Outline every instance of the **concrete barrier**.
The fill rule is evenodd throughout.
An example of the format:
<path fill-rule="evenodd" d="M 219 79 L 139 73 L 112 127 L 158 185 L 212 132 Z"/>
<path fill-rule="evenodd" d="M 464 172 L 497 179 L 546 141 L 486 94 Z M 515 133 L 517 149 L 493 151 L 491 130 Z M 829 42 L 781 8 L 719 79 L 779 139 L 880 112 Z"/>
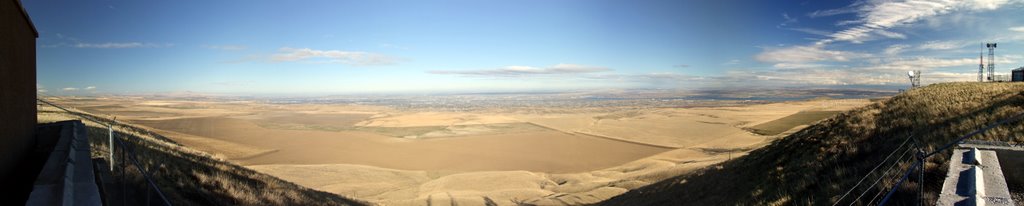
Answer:
<path fill-rule="evenodd" d="M 971 206 L 985 206 L 986 204 L 986 200 L 980 195 L 976 195 L 970 198 L 972 199 L 968 202 Z"/>
<path fill-rule="evenodd" d="M 60 136 L 49 157 L 37 177 L 32 190 L 25 205 L 102 205 L 101 199 L 92 166 L 90 147 L 87 136 L 87 129 L 82 122 L 75 120 L 56 123 L 53 125 L 61 127 Z"/>
<path fill-rule="evenodd" d="M 984 174 L 980 166 L 971 166 L 968 173 L 969 177 L 967 179 L 968 183 L 968 194 L 976 196 L 984 196 L 985 192 Z"/>
<path fill-rule="evenodd" d="M 965 163 L 973 165 L 981 165 L 982 163 L 982 159 L 980 152 L 977 148 L 971 148 L 963 158 Z"/>

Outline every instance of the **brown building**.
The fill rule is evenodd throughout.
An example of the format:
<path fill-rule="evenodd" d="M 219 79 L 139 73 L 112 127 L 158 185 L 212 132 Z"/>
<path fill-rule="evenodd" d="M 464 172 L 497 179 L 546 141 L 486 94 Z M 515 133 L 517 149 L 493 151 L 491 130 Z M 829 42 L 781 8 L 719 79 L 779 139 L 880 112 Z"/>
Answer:
<path fill-rule="evenodd" d="M 17 167 L 26 157 L 35 145 L 34 134 L 36 123 L 36 42 L 38 34 L 34 26 L 19 0 L 0 0 L 0 44 L 0 185 L 7 185 L 11 180 L 11 175 L 18 169 Z"/>

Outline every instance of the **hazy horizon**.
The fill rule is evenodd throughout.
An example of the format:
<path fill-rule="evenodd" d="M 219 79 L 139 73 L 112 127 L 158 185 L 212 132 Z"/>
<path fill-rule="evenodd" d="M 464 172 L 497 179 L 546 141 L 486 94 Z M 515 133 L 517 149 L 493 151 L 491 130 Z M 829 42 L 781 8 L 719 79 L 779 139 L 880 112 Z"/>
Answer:
<path fill-rule="evenodd" d="M 1021 0 L 919 2 L 881 1 L 813 1 L 753 2 L 731 1 L 547 1 L 487 2 L 471 1 L 417 2 L 308 1 L 286 4 L 265 1 L 241 2 L 35 1 L 22 2 L 40 33 L 37 44 L 39 92 L 50 95 L 78 95 L 188 92 L 226 94 L 338 94 L 558 91 L 629 89 L 815 88 L 883 88 L 891 90 L 907 86 L 906 70 L 923 69 L 923 83 L 975 81 L 980 42 L 997 42 L 997 73 L 1021 66 L 1024 19 L 1014 17 L 1024 6 Z"/>

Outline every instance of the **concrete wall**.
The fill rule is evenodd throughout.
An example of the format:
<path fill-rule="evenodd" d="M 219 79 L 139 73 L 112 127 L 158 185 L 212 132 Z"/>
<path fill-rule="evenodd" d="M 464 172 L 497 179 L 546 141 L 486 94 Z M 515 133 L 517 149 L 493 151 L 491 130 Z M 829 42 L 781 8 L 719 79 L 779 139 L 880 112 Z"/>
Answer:
<path fill-rule="evenodd" d="M 0 185 L 6 185 L 8 177 L 14 171 L 16 166 L 27 155 L 34 145 L 34 129 L 36 122 L 36 40 L 37 34 L 18 0 L 0 0 L 0 44 L 0 181 Z"/>

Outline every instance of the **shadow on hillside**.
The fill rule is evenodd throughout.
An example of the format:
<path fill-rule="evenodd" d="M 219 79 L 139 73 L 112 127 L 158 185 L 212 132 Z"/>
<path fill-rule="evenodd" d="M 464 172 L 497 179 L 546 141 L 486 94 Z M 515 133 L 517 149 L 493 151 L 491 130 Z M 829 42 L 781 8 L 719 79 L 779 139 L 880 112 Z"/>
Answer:
<path fill-rule="evenodd" d="M 151 191 L 142 175 L 134 165 L 123 163 L 133 158 L 125 158 L 132 154 L 145 171 L 150 173 L 155 183 L 166 196 L 173 205 L 367 205 L 368 203 L 325 192 L 315 190 L 301 186 L 213 157 L 208 154 L 182 146 L 161 135 L 130 125 L 114 123 L 115 136 L 125 143 L 124 148 L 115 143 L 115 167 L 113 173 L 113 184 L 104 184 L 113 194 L 107 195 L 112 199 L 106 201 L 115 205 L 161 205 L 156 193 Z M 108 129 L 91 120 L 83 120 L 88 128 L 93 159 L 102 162 L 109 158 L 108 145 Z M 46 106 L 38 111 L 42 121 L 58 121 L 70 119 L 93 119 L 108 125 L 112 120 L 76 111 L 69 113 Z M 103 166 L 99 169 L 109 169 Z"/>
<path fill-rule="evenodd" d="M 145 205 L 148 197 L 154 205 L 158 200 L 155 193 L 150 193 L 143 177 L 133 165 L 121 164 L 127 160 L 125 155 L 135 154 L 138 161 L 151 175 L 158 186 L 174 205 L 364 205 L 365 203 L 355 201 L 333 194 L 302 187 L 246 168 L 209 157 L 174 144 L 162 144 L 151 142 L 153 140 L 121 132 L 115 132 L 115 136 L 122 139 L 127 147 L 121 151 L 115 150 L 115 179 L 120 179 L 124 174 L 124 181 L 114 186 L 124 188 L 127 205 Z M 89 127 L 89 134 L 94 148 L 105 148 L 95 152 L 100 157 L 107 157 L 107 128 Z"/>
<path fill-rule="evenodd" d="M 115 132 L 115 136 L 122 139 L 127 147 L 119 152 L 120 146 L 115 151 L 115 169 L 114 176 L 118 179 L 124 175 L 124 181 L 114 187 L 124 187 L 127 205 L 145 205 L 146 198 L 151 198 L 153 203 L 159 202 L 155 193 L 150 193 L 143 177 L 133 165 L 121 164 L 127 160 L 125 155 L 135 154 L 138 161 L 151 175 L 156 183 L 174 205 L 361 205 L 365 204 L 333 194 L 302 187 L 246 168 L 209 157 L 174 144 L 163 144 L 151 142 L 153 140 L 121 132 Z M 89 135 L 94 148 L 104 148 L 96 152 L 98 157 L 107 157 L 107 128 L 89 127 Z"/>

